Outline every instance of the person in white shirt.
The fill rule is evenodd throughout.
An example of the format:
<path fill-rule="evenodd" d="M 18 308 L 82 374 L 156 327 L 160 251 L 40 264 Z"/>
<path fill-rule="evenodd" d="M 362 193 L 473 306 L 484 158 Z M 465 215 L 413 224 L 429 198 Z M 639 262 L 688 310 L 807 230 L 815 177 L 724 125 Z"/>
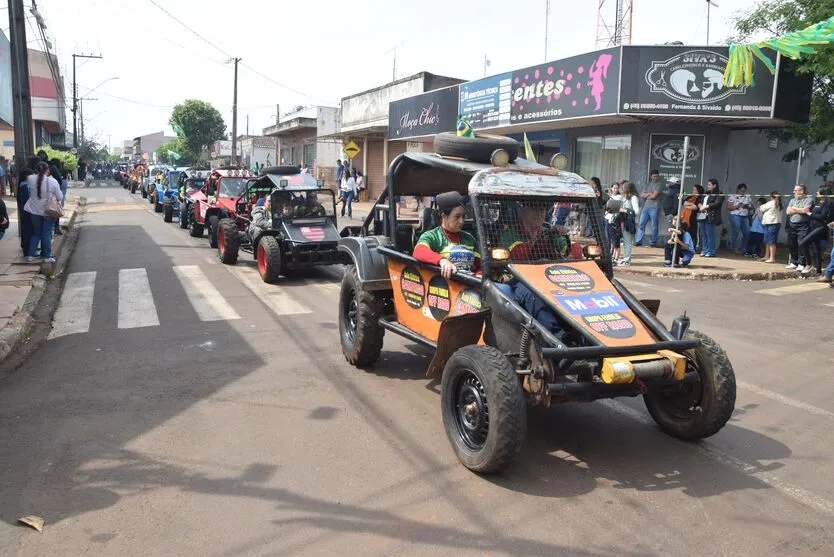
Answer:
<path fill-rule="evenodd" d="M 746 246 L 748 241 L 750 224 L 749 217 L 753 209 L 752 199 L 747 193 L 747 185 L 741 182 L 737 187 L 736 193 L 728 197 L 727 208 L 729 212 L 730 236 L 730 241 L 731 247 L 737 255 L 742 253 L 742 248 Z M 741 232 L 741 239 L 737 238 Z"/>
<path fill-rule="evenodd" d="M 776 246 L 782 218 L 782 205 L 779 192 L 774 190 L 771 194 L 771 200 L 766 203 L 759 208 L 761 216 L 761 223 L 765 230 L 764 236 L 765 250 L 765 263 L 776 263 Z"/>
<path fill-rule="evenodd" d="M 35 262 L 37 258 L 37 249 L 40 244 L 42 258 L 45 263 L 55 263 L 51 250 L 52 236 L 55 225 L 55 220 L 45 215 L 47 202 L 53 196 L 59 204 L 64 200 L 58 181 L 49 175 L 49 166 L 41 161 L 36 168 L 37 174 L 32 175 L 27 178 L 27 185 L 30 193 L 29 198 L 24 206 L 24 210 L 32 223 L 32 234 L 26 259 L 27 262 Z"/>
<path fill-rule="evenodd" d="M 627 182 L 622 189 L 622 206 L 620 210 L 620 215 L 622 219 L 622 231 L 624 247 L 623 253 L 623 257 L 617 264 L 621 266 L 626 266 L 630 265 L 632 251 L 635 241 L 635 236 L 640 215 L 640 209 L 639 200 L 636 187 L 632 182 Z"/>
<path fill-rule="evenodd" d="M 345 217 L 345 209 L 347 209 L 348 218 L 352 220 L 352 202 L 357 194 L 357 188 L 356 184 L 355 173 L 352 168 L 347 168 L 342 178 L 342 182 L 340 188 L 343 201 L 341 212 L 341 216 Z"/>
<path fill-rule="evenodd" d="M 613 261 L 618 261 L 620 253 L 620 244 L 622 237 L 620 213 L 623 198 L 620 194 L 620 184 L 614 181 L 609 188 L 609 197 L 606 203 L 604 219 L 606 223 L 605 230 L 605 234 Z"/>

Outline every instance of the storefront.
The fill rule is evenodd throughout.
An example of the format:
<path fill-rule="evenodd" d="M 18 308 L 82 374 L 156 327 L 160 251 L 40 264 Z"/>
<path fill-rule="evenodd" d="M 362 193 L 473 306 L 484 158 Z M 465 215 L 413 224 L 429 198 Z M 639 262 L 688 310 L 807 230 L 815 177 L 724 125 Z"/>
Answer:
<path fill-rule="evenodd" d="M 789 62 L 773 54 L 770 60 L 776 68 L 775 76 L 758 59 L 754 66 L 755 86 L 725 87 L 723 76 L 728 54 L 728 47 L 646 46 L 623 46 L 588 53 L 457 85 L 457 107 L 449 90 L 414 96 L 391 103 L 388 136 L 391 143 L 418 140 L 427 142 L 435 132 L 454 130 L 457 114 L 465 118 L 476 131 L 508 135 L 521 140 L 526 133 L 539 162 L 546 163 L 557 151 L 567 155 L 570 169 L 587 178 L 598 176 L 604 184 L 629 178 L 639 186 L 647 181 L 650 169 L 658 169 L 664 177 L 681 173 L 684 135 L 690 135 L 686 179 L 688 184 L 702 183 L 714 176 L 722 183 L 744 181 L 744 177 L 731 175 L 730 155 L 737 141 L 751 142 L 750 133 L 735 133 L 752 129 L 783 127 L 792 122 L 807 121 L 810 105 L 811 77 L 791 74 Z M 434 103 L 456 116 L 436 120 L 437 125 L 421 125 L 420 120 L 406 131 L 395 116 L 421 109 Z M 756 139 L 766 145 L 768 139 L 765 133 Z"/>

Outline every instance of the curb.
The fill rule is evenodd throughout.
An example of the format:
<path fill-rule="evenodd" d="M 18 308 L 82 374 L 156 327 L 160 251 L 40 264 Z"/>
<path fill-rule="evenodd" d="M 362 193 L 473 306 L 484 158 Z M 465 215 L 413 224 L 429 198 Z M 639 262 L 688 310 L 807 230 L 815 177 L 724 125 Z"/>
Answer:
<path fill-rule="evenodd" d="M 33 314 L 46 290 L 49 281 L 52 277 L 52 273 L 58 264 L 66 262 L 61 257 L 69 236 L 65 236 L 55 254 L 56 264 L 41 264 L 40 273 L 32 278 L 32 287 L 23 305 L 0 331 L 0 363 L 4 362 L 9 356 L 29 334 L 33 321 Z M 69 234 L 81 209 L 86 204 L 81 202 L 85 198 L 79 198 L 76 204 L 75 211 L 66 226 Z M 68 258 L 71 253 L 71 249 L 66 256 Z"/>
<path fill-rule="evenodd" d="M 669 278 L 681 280 L 707 281 L 714 280 L 755 281 L 772 281 L 805 278 L 795 272 L 787 271 L 741 272 L 727 271 L 729 272 L 714 272 L 700 273 L 692 271 L 686 272 L 679 272 L 663 270 L 644 270 L 631 268 L 625 269 L 619 267 L 615 267 L 615 274 L 643 276 L 649 276 L 659 278 Z"/>

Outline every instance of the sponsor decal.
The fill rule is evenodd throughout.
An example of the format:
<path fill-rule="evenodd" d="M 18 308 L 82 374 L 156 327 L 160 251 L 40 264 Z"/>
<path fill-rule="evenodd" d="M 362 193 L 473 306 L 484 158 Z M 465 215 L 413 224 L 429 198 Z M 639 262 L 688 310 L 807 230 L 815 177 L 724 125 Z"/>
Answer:
<path fill-rule="evenodd" d="M 610 312 L 593 315 L 583 315 L 582 320 L 596 333 L 611 338 L 623 339 L 633 337 L 636 332 L 636 326 L 626 316 L 618 312 Z"/>
<path fill-rule="evenodd" d="M 403 297 L 405 301 L 410 307 L 417 308 L 422 307 L 425 296 L 425 286 L 422 277 L 417 269 L 411 266 L 406 266 L 402 272 L 400 280 L 400 286 Z"/>
<path fill-rule="evenodd" d="M 322 241 L 325 236 L 325 230 L 321 227 L 309 227 L 303 226 L 299 228 L 299 229 L 302 236 L 306 239 L 312 241 Z"/>
<path fill-rule="evenodd" d="M 427 300 L 428 309 L 432 317 L 437 321 L 441 321 L 449 314 L 451 307 L 451 302 L 448 282 L 442 276 L 438 275 L 433 277 L 429 282 Z"/>
<path fill-rule="evenodd" d="M 570 313 L 576 315 L 586 315 L 628 310 L 628 308 L 624 303 L 614 292 L 607 291 L 598 293 L 576 296 L 556 296 L 557 301 Z"/>
<path fill-rule="evenodd" d="M 479 292 L 471 288 L 465 288 L 459 292 L 455 300 L 454 307 L 454 314 L 457 315 L 475 313 L 482 309 L 482 299 Z"/>
<path fill-rule="evenodd" d="M 725 86 L 723 75 L 728 62 L 727 57 L 712 51 L 704 50 L 692 50 L 681 53 L 663 61 L 654 61 L 644 76 L 652 92 L 662 93 L 678 101 L 690 104 L 698 104 L 715 102 L 726 98 L 734 94 L 745 94 L 747 85 L 732 87 Z"/>
<path fill-rule="evenodd" d="M 595 282 L 592 277 L 585 273 L 572 267 L 561 265 L 553 265 L 546 268 L 544 272 L 547 279 L 563 291 L 570 292 L 585 292 L 594 289 Z"/>

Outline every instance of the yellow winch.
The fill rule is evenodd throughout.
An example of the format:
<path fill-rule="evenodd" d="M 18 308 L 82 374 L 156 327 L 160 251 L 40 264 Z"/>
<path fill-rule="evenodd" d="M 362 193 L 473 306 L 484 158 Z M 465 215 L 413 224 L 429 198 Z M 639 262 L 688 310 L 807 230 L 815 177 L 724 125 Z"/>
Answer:
<path fill-rule="evenodd" d="M 623 384 L 632 383 L 636 379 L 644 380 L 657 379 L 668 379 L 683 380 L 686 370 L 686 359 L 683 355 L 667 350 L 661 350 L 656 353 L 632 356 L 604 358 L 602 363 L 601 376 L 604 383 L 611 384 Z"/>

